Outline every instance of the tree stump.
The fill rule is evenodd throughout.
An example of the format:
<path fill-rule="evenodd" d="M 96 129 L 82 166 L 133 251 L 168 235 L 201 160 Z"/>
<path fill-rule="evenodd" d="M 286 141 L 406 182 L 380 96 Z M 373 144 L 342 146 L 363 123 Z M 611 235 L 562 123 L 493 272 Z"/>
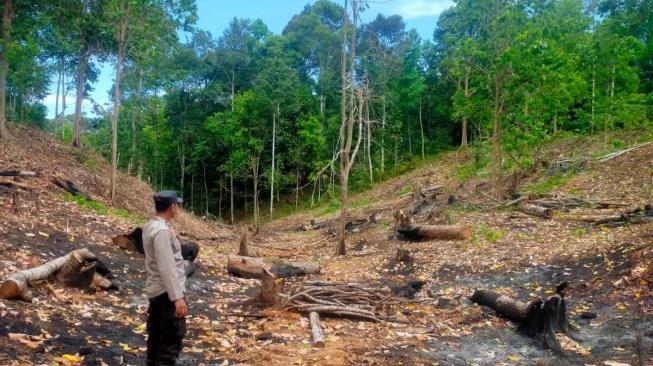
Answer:
<path fill-rule="evenodd" d="M 263 268 L 262 270 L 261 285 L 261 290 L 260 297 L 263 302 L 269 305 L 275 305 L 278 301 L 279 295 L 283 290 L 285 279 L 281 278 L 277 278 L 274 274 L 270 273 L 267 269 Z"/>
<path fill-rule="evenodd" d="M 66 262 L 57 272 L 56 279 L 61 282 L 66 286 L 81 289 L 85 289 L 89 287 L 93 281 L 94 276 L 96 273 L 96 262 L 87 262 L 85 258 L 78 252 L 74 252 L 73 251 Z"/>
<path fill-rule="evenodd" d="M 411 251 L 405 250 L 407 249 L 398 248 L 396 253 L 395 255 L 395 259 L 397 262 L 401 262 L 406 264 L 408 265 L 412 265 L 414 261 L 414 258 L 410 252 Z"/>
<path fill-rule="evenodd" d="M 248 234 L 247 227 L 243 226 L 241 231 L 240 240 L 239 251 L 238 255 L 240 256 L 249 257 L 250 255 L 248 243 Z"/>

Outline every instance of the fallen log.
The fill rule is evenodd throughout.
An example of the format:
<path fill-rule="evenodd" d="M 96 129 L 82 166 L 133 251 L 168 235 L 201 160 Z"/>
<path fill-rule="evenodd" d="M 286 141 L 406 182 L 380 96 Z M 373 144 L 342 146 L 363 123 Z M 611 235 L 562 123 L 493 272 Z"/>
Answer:
<path fill-rule="evenodd" d="M 9 171 L 0 171 L 0 176 L 13 176 L 32 177 L 36 177 L 37 173 L 36 172 L 26 171 L 18 171 L 13 170 Z"/>
<path fill-rule="evenodd" d="M 228 258 L 227 267 L 228 273 L 237 277 L 248 278 L 261 279 L 263 275 L 263 269 L 267 268 L 270 272 L 278 277 L 283 278 L 298 276 L 303 276 L 309 274 L 318 274 L 320 271 L 320 265 L 314 262 L 300 262 L 274 263 L 279 262 L 278 258 L 245 257 L 241 256 L 230 255 Z"/>
<path fill-rule="evenodd" d="M 55 176 L 53 179 L 54 182 L 61 187 L 70 193 L 74 196 L 80 196 L 85 198 L 89 201 L 93 199 L 87 194 L 83 192 L 70 180 L 62 176 Z"/>
<path fill-rule="evenodd" d="M 30 269 L 20 271 L 13 274 L 0 285 L 0 298 L 5 299 L 11 299 L 18 298 L 25 295 L 27 290 L 27 285 L 32 281 L 44 279 L 61 269 L 69 260 L 71 256 L 76 255 L 85 260 L 97 260 L 97 257 L 86 248 L 76 250 L 66 255 L 45 263 L 41 266 Z"/>
<path fill-rule="evenodd" d="M 653 142 L 646 142 L 648 143 L 643 143 L 634 147 L 623 150 L 622 150 L 608 154 L 604 156 L 597 158 L 598 162 L 605 162 L 612 159 L 622 155 L 638 149 L 644 146 L 651 144 Z"/>
<path fill-rule="evenodd" d="M 319 319 L 319 314 L 316 312 L 309 312 L 309 318 L 311 327 L 311 331 L 313 339 L 313 347 L 318 348 L 325 348 L 324 338 L 320 324 Z"/>
<path fill-rule="evenodd" d="M 527 203 L 522 203 L 518 205 L 518 209 L 522 212 L 531 215 L 548 219 L 552 219 L 554 217 L 554 213 L 553 209 L 535 205 Z"/>
<path fill-rule="evenodd" d="M 550 348 L 558 351 L 562 351 L 562 347 L 557 338 L 556 333 L 562 333 L 574 340 L 581 341 L 576 335 L 568 320 L 564 296 L 569 287 L 568 282 L 564 282 L 556 287 L 556 294 L 550 297 L 546 300 L 536 299 L 527 304 L 517 301 L 506 296 L 495 293 L 491 291 L 481 290 L 475 291 L 470 300 L 480 305 L 486 306 L 494 310 L 499 314 L 512 321 L 520 324 L 520 330 L 525 331 L 533 336 L 543 336 L 547 344 Z"/>
<path fill-rule="evenodd" d="M 267 269 L 263 268 L 262 270 L 261 287 L 260 297 L 263 302 L 269 305 L 274 305 L 278 302 L 279 298 L 279 294 L 283 292 L 285 280 L 284 278 L 277 278 L 274 274 L 270 273 Z"/>
<path fill-rule="evenodd" d="M 9 180 L 2 180 L 1 182 L 0 180 L 0 185 L 7 186 L 11 186 L 25 190 L 29 191 L 33 191 L 33 187 L 29 186 L 29 185 L 18 182 L 13 181 Z"/>
<path fill-rule="evenodd" d="M 466 226 L 452 225 L 422 225 L 420 226 L 411 226 L 397 229 L 397 232 L 410 239 L 432 239 L 455 240 L 461 240 L 468 239 L 473 235 L 471 228 Z"/>
<path fill-rule="evenodd" d="M 332 223 L 331 219 L 330 221 L 319 222 L 315 222 L 312 218 L 309 224 L 301 224 L 299 228 L 300 231 L 309 231 L 316 230 L 328 227 Z"/>

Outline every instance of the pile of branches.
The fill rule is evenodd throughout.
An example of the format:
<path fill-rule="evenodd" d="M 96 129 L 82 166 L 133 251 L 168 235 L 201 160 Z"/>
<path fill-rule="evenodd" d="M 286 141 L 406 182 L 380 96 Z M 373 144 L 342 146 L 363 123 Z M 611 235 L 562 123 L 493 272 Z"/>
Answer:
<path fill-rule="evenodd" d="M 376 287 L 370 287 L 359 284 L 340 284 L 318 281 L 310 281 L 292 289 L 289 294 L 280 294 L 283 299 L 285 309 L 298 311 L 307 313 L 314 312 L 324 315 L 346 316 L 379 322 L 384 321 L 400 321 L 392 317 L 382 315 L 381 310 L 393 305 L 401 304 L 405 301 L 394 294 L 388 286 Z"/>

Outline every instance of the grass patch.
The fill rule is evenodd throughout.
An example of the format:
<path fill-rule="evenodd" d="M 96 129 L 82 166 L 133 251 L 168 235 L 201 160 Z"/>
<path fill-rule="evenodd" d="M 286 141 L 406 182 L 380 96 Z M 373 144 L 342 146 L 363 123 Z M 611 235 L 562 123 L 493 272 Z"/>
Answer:
<path fill-rule="evenodd" d="M 375 202 L 370 198 L 364 198 L 359 200 L 351 202 L 349 205 L 350 208 L 366 207 L 368 207 Z"/>
<path fill-rule="evenodd" d="M 565 185 L 567 182 L 578 174 L 575 172 L 569 172 L 565 174 L 556 174 L 548 177 L 543 181 L 537 184 L 526 187 L 524 191 L 530 191 L 541 194 L 546 193 L 550 191 L 554 188 Z"/>
<path fill-rule="evenodd" d="M 142 216 L 129 213 L 127 210 L 121 209 L 114 209 L 107 207 L 100 202 L 86 199 L 85 197 L 79 196 L 74 196 L 68 192 L 62 196 L 65 201 L 77 203 L 84 211 L 92 211 L 99 215 L 116 217 L 134 220 L 138 224 L 143 224 L 147 222 L 146 218 Z"/>
<path fill-rule="evenodd" d="M 486 240 L 491 242 L 495 242 L 499 240 L 504 236 L 505 232 L 502 230 L 494 230 L 482 224 L 473 226 L 473 231 L 475 236 L 484 238 Z"/>
<path fill-rule="evenodd" d="M 331 200 L 330 200 L 326 208 L 319 212 L 317 216 L 323 216 L 335 213 L 339 211 L 342 207 L 342 206 L 341 202 L 333 199 Z"/>
<path fill-rule="evenodd" d="M 410 193 L 413 191 L 413 188 L 409 186 L 406 186 L 397 192 L 399 193 L 397 193 L 399 197 L 401 197 Z"/>

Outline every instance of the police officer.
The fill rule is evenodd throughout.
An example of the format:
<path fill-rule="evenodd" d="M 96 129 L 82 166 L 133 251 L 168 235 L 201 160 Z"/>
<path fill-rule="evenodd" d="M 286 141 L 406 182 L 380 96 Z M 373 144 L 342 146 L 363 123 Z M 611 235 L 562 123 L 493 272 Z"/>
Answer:
<path fill-rule="evenodd" d="M 143 246 L 145 254 L 145 266 L 147 275 L 146 286 L 146 293 L 149 299 L 147 326 L 148 337 L 147 344 L 147 366 L 153 366 L 174 365 L 181 350 L 182 339 L 186 333 L 186 325 L 187 305 L 185 299 L 185 283 L 186 279 L 180 243 L 174 232 L 169 225 L 170 220 L 176 216 L 179 210 L 179 204 L 184 201 L 173 191 L 162 191 L 154 194 L 154 199 L 156 214 L 143 228 Z"/>

